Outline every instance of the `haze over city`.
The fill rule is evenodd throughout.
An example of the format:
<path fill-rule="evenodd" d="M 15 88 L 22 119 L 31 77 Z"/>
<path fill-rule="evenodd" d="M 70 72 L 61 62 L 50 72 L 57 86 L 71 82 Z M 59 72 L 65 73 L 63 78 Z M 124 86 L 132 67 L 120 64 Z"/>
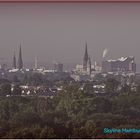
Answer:
<path fill-rule="evenodd" d="M 94 61 L 101 62 L 103 49 L 106 48 L 109 50 L 106 56 L 107 59 L 114 59 L 118 58 L 122 56 L 136 56 L 136 62 L 140 64 L 140 57 L 139 53 L 140 49 L 140 43 L 139 39 L 140 35 L 140 27 L 139 29 L 140 21 L 140 3 L 1 3 L 0 7 L 0 58 L 6 59 L 6 61 L 10 62 L 13 55 L 14 49 L 17 54 L 20 43 L 21 43 L 23 55 L 23 62 L 34 62 L 34 57 L 38 56 L 38 61 L 43 62 L 50 63 L 55 60 L 59 61 L 63 63 L 82 63 L 83 54 L 85 47 L 85 43 L 87 42 L 88 49 L 90 57 L 92 62 Z"/>
<path fill-rule="evenodd" d="M 0 139 L 47 139 L 51 138 L 56 139 L 90 139 L 131 138 L 140 138 L 140 54 L 140 3 L 16 3 L 1 3 L 0 6 Z"/>

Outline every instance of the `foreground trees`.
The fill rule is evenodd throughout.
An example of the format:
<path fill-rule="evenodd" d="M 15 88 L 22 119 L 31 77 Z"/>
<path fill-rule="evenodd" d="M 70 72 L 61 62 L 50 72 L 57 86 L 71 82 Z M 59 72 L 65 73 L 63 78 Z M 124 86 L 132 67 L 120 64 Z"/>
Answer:
<path fill-rule="evenodd" d="M 2 85 L 1 83 L 0 90 L 0 95 L 2 96 L 11 95 L 11 84 L 7 83 L 3 83 Z"/>
<path fill-rule="evenodd" d="M 104 128 L 138 128 L 140 125 L 140 94 L 133 94 L 129 95 L 125 94 L 116 96 L 92 96 L 83 91 L 79 90 L 79 85 L 67 87 L 56 96 L 52 99 L 49 98 L 29 97 L 11 96 L 7 97 L 1 96 L 0 101 L 0 138 L 139 138 L 140 136 L 139 134 L 123 134 L 119 133 L 109 134 L 104 134 Z M 16 87 L 16 94 L 20 93 L 19 87 Z M 5 90 L 5 94 L 9 94 L 7 90 Z M 5 89 L 5 86 L 1 88 Z"/>

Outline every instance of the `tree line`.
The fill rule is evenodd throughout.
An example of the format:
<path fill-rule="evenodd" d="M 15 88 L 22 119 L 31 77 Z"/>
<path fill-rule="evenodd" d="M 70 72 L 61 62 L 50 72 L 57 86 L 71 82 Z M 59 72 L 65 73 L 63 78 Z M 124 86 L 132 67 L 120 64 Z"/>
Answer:
<path fill-rule="evenodd" d="M 106 128 L 139 128 L 140 124 L 140 93 L 126 94 L 120 94 L 113 96 L 109 94 L 108 95 L 98 96 L 91 94 L 90 85 L 84 90 L 79 90 L 79 85 L 75 84 L 73 85 L 65 86 L 63 90 L 54 97 L 52 98 L 44 98 L 35 96 L 31 97 L 9 96 L 10 97 L 1 96 L 0 101 L 0 138 L 139 138 L 140 134 L 136 133 L 131 133 L 125 134 L 119 133 L 105 134 L 103 130 Z M 2 91 L 6 92 L 7 88 L 3 87 Z M 16 90 L 17 94 L 21 91 Z M 108 90 L 112 89 L 110 86 Z"/>

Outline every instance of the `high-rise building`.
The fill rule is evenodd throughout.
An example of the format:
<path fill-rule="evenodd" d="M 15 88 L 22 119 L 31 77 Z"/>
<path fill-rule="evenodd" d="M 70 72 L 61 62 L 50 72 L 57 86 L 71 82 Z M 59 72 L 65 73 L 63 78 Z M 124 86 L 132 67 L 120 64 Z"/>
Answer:
<path fill-rule="evenodd" d="M 89 59 L 87 47 L 87 43 L 86 42 L 85 51 L 85 52 L 83 60 L 83 70 L 86 71 L 87 71 L 87 67 L 88 59 Z"/>
<path fill-rule="evenodd" d="M 14 50 L 13 61 L 13 67 L 12 65 L 13 69 L 16 69 L 16 59 L 15 52 Z"/>
<path fill-rule="evenodd" d="M 128 56 L 130 57 L 122 57 L 118 59 L 114 60 L 104 60 L 102 63 L 102 72 L 136 72 L 136 67 L 135 58 L 132 56 Z"/>
<path fill-rule="evenodd" d="M 23 67 L 22 54 L 21 47 L 21 43 L 20 45 L 19 52 L 18 64 L 18 68 L 20 71 Z"/>

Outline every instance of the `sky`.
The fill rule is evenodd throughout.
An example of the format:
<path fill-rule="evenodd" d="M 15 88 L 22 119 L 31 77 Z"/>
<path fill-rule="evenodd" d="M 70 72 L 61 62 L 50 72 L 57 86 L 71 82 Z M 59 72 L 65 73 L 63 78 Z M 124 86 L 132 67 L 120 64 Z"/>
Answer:
<path fill-rule="evenodd" d="M 54 61 L 58 61 L 64 63 L 82 63 L 84 53 L 85 45 L 86 41 L 87 43 L 88 51 L 93 63 L 94 61 L 101 62 L 102 60 L 102 54 L 105 47 L 109 50 L 106 56 L 106 59 L 114 59 L 118 58 L 122 56 L 135 56 L 137 63 L 140 63 L 140 3 L 0 3 L 0 60 L 4 60 L 3 59 L 12 63 L 12 58 L 15 49 L 16 56 L 18 56 L 18 50 L 21 42 L 23 58 L 23 62 L 33 62 L 36 56 L 40 62 L 46 62 L 50 63 Z"/>

